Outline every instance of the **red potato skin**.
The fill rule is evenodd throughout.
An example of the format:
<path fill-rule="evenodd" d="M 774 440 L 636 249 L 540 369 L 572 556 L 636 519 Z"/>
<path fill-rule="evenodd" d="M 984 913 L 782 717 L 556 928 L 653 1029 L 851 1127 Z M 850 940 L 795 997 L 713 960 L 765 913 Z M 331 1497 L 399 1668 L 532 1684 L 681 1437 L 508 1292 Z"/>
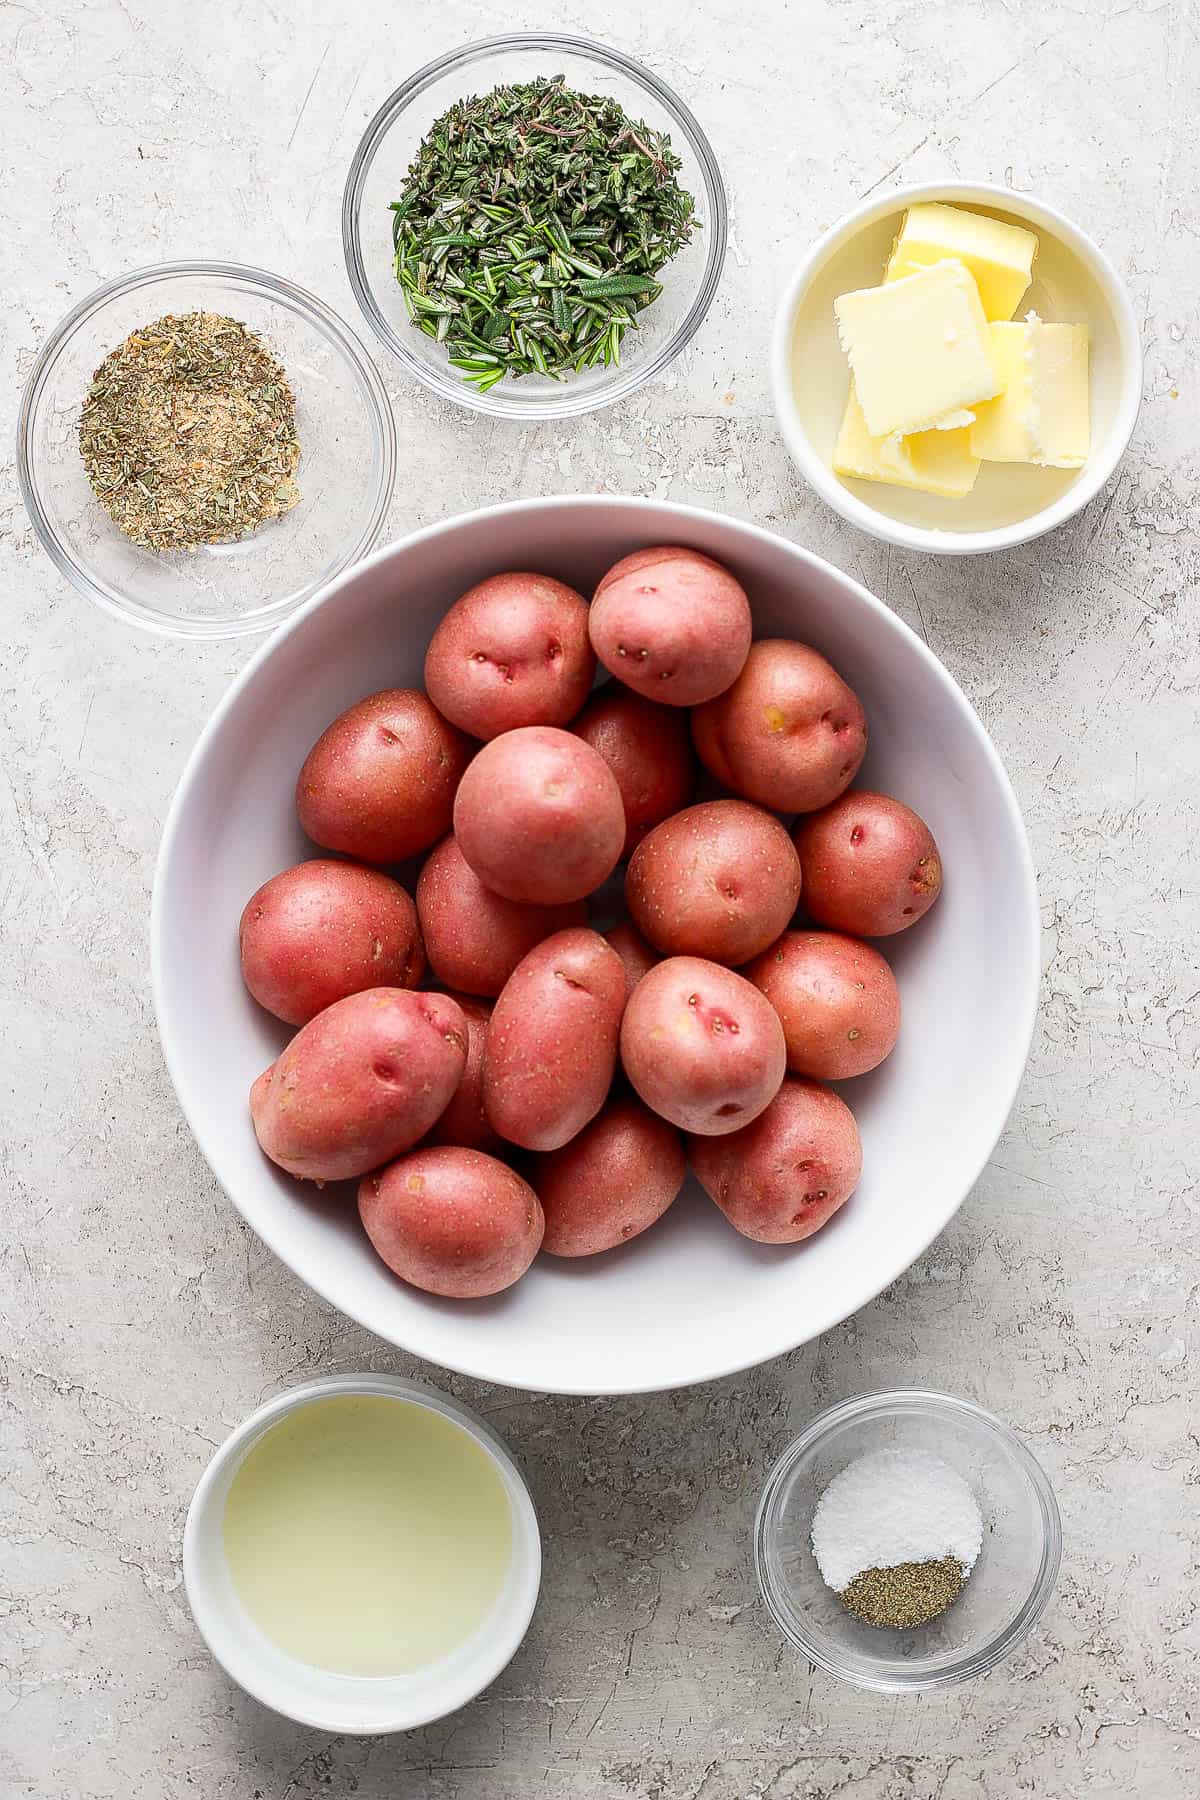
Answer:
<path fill-rule="evenodd" d="M 790 1075 L 768 1107 L 753 1122 L 732 1135 L 719 1138 L 696 1137 L 689 1140 L 688 1157 L 702 1186 L 740 1234 L 757 1242 L 777 1244 L 800 1242 L 821 1228 L 855 1190 L 861 1171 L 861 1144 L 853 1114 L 837 1094 L 815 1082 Z"/>
<path fill-rule="evenodd" d="M 680 546 L 660 546 L 641 549 L 620 560 L 603 577 L 593 598 L 589 621 L 590 640 L 601 663 L 625 685 L 650 700 L 676 707 L 695 706 L 723 692 L 737 677 L 749 652 L 752 633 L 751 612 L 745 590 L 727 568 L 699 552 Z"/>
<path fill-rule="evenodd" d="M 609 929 L 604 935 L 606 940 L 621 958 L 625 971 L 627 1000 L 637 984 L 661 959 L 633 924 L 626 920 Z"/>
<path fill-rule="evenodd" d="M 338 1001 L 302 1028 L 251 1088 L 250 1107 L 256 1136 L 265 1154 L 291 1175 L 320 1182 L 355 1178 L 403 1153 L 428 1131 L 454 1095 L 466 1064 L 466 1024 L 456 1003 L 444 995 L 377 987 Z"/>
<path fill-rule="evenodd" d="M 525 1181 L 498 1159 L 466 1147 L 421 1147 L 366 1178 L 359 1184 L 358 1203 L 361 1222 L 377 1254 L 398 1277 L 423 1290 L 444 1297 L 465 1299 L 485 1297 L 507 1289 L 526 1272 L 542 1242 L 543 1212 L 537 1195 Z"/>
<path fill-rule="evenodd" d="M 414 988 L 424 976 L 425 956 L 413 901 L 403 887 L 377 870 L 327 859 L 312 859 L 276 875 L 260 887 L 245 906 L 238 930 L 243 979 L 255 1001 L 287 1023 L 302 1026 L 335 1001 L 372 987 Z"/>
<path fill-rule="evenodd" d="M 787 1047 L 789 1071 L 824 1081 L 852 1078 L 876 1068 L 889 1055 L 897 1040 L 901 1019 L 900 995 L 892 968 L 877 950 L 855 938 L 828 931 L 788 931 L 742 971 L 746 978 L 763 993 L 781 1018 Z"/>
<path fill-rule="evenodd" d="M 588 634 L 588 605 L 582 596 L 566 585 L 546 575 L 520 571 L 493 575 L 473 587 L 450 608 L 435 631 L 427 651 L 424 668 L 425 685 L 432 702 L 449 721 L 486 741 L 518 727 L 540 724 L 564 727 L 580 711 L 591 689 L 596 665 Z"/>
<path fill-rule="evenodd" d="M 790 922 L 801 893 L 801 868 L 787 831 L 771 814 L 741 800 L 723 799 L 694 805 L 664 821 L 644 838 L 630 862 L 626 877 L 626 900 L 633 923 L 656 949 L 667 955 L 697 956 L 732 966 L 744 963 L 774 941 Z"/>
<path fill-rule="evenodd" d="M 463 994 L 451 995 L 463 1014 L 467 1041 L 466 1061 L 459 1084 L 447 1106 L 423 1140 L 421 1147 L 446 1146 L 496 1153 L 501 1149 L 501 1141 L 488 1122 L 483 1104 L 483 1068 L 487 1031 L 492 1009 L 486 1002 Z"/>
<path fill-rule="evenodd" d="M 449 830 L 456 788 L 476 746 L 442 717 L 423 693 L 410 689 L 389 689 L 368 696 L 335 719 L 311 748 L 297 780 L 296 806 L 300 824 L 313 843 L 371 864 L 393 864 L 426 849 Z"/>
<path fill-rule="evenodd" d="M 450 989 L 495 998 L 524 956 L 545 938 L 561 930 L 586 924 L 587 908 L 582 900 L 554 906 L 524 905 L 504 898 L 485 886 L 463 856 L 453 834 L 434 849 L 423 866 L 416 885 L 416 909 L 429 965 L 435 977 Z"/>
<path fill-rule="evenodd" d="M 848 787 L 860 768 L 867 748 L 867 722 L 859 699 L 822 655 L 808 646 L 784 639 L 764 639 L 754 643 L 740 675 L 728 690 L 692 713 L 692 739 L 701 762 L 716 779 L 739 795 L 780 813 L 810 812 L 828 805 Z"/>
<path fill-rule="evenodd" d="M 625 1002 L 625 974 L 621 959 L 599 934 L 583 928 L 556 933 L 522 960 L 497 1000 L 489 1026 L 485 1052 L 483 1090 L 487 1120 L 501 1137 L 528 1150 L 552 1151 L 567 1143 L 599 1112 L 610 1089 L 616 1063 L 619 1029 Z"/>
<path fill-rule="evenodd" d="M 531 1159 L 530 1178 L 544 1208 L 546 1226 L 542 1247 L 549 1254 L 564 1257 L 590 1256 L 623 1244 L 650 1227 L 665 1212 L 680 1191 L 686 1176 L 686 1157 L 677 1129 L 631 1097 L 613 1100 L 573 1140 L 556 1151 Z"/>
<path fill-rule="evenodd" d="M 696 767 L 684 715 L 677 710 L 655 704 L 618 685 L 612 683 L 593 698 L 576 721 L 572 730 L 604 758 L 615 778 L 622 797 L 626 827 L 622 858 L 627 860 L 648 831 L 686 804 L 695 789 Z"/>
<path fill-rule="evenodd" d="M 941 893 L 943 874 L 941 858 L 931 831 L 921 818 L 899 800 L 874 792 L 856 789 L 819 813 L 798 823 L 793 836 L 803 872 L 805 908 L 814 921 L 853 935 L 871 937 L 892 935 L 913 926 L 929 909 Z"/>
<path fill-rule="evenodd" d="M 649 1108 L 687 1132 L 717 1136 L 738 1131 L 768 1105 L 780 1087 L 787 1066 L 782 1024 L 764 997 L 742 977 L 714 962 L 692 957 L 674 957 L 657 964 L 639 983 L 627 1003 L 621 1029 L 621 1060 L 632 1085 Z"/>
<path fill-rule="evenodd" d="M 509 732 L 485 745 L 464 774 L 454 804 L 454 828 L 460 851 L 484 885 L 508 899 L 527 904 L 554 905 L 580 900 L 598 888 L 616 866 L 625 839 L 625 816 L 617 781 L 600 754 L 571 733 L 548 727 L 529 727 Z"/>

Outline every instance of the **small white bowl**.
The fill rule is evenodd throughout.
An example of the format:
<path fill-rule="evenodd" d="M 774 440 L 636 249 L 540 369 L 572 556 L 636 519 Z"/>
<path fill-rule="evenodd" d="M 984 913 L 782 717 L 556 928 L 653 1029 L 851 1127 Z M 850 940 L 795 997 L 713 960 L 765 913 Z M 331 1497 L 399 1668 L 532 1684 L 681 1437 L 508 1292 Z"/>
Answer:
<path fill-rule="evenodd" d="M 816 243 L 792 278 L 776 312 L 771 355 L 771 382 L 777 419 L 788 450 L 807 480 L 837 513 L 885 542 L 938 554 L 970 554 L 1008 548 L 1048 532 L 1088 505 L 1112 474 L 1129 442 L 1142 400 L 1142 358 L 1138 328 L 1128 294 L 1112 264 L 1088 236 L 1047 204 L 998 185 L 982 183 L 930 183 L 896 188 L 851 211 Z M 970 497 L 957 501 L 882 484 L 843 479 L 833 472 L 832 455 L 849 387 L 848 364 L 839 343 L 833 306 L 837 294 L 878 284 L 905 209 L 923 201 L 968 207 L 1034 230 L 1040 239 L 1032 284 L 1018 309 L 1021 317 L 1031 308 L 1050 321 L 1088 324 L 1090 340 L 1092 448 L 1086 465 L 1077 471 L 985 463 Z"/>
<path fill-rule="evenodd" d="M 249 1695 L 284 1716 L 314 1728 L 340 1734 L 385 1734 L 413 1729 L 453 1713 L 479 1694 L 506 1666 L 525 1636 L 539 1594 L 542 1551 L 536 1515 L 526 1484 L 503 1444 L 474 1414 L 442 1394 L 398 1378 L 363 1374 L 320 1379 L 269 1400 L 238 1426 L 217 1451 L 198 1484 L 187 1515 L 183 1549 L 184 1582 L 194 1620 L 213 1657 Z M 257 1627 L 240 1604 L 223 1551 L 224 1507 L 233 1479 L 252 1446 L 285 1415 L 320 1399 L 377 1394 L 422 1406 L 460 1427 L 489 1456 L 504 1486 L 512 1513 L 513 1553 L 505 1585 L 492 1611 L 474 1634 L 443 1659 L 410 1673 L 384 1677 L 345 1675 L 309 1666 L 282 1652 Z"/>

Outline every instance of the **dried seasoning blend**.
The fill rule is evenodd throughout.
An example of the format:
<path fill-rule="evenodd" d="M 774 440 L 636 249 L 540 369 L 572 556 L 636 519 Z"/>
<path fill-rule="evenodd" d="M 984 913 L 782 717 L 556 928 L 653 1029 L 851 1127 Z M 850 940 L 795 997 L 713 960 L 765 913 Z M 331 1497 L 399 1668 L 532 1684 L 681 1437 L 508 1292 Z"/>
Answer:
<path fill-rule="evenodd" d="M 943 1459 L 921 1452 L 887 1448 L 862 1455 L 841 1471 L 826 1487 L 815 1509 L 811 1530 L 812 1548 L 823 1579 L 853 1615 L 874 1626 L 913 1630 L 937 1617 L 957 1599 L 978 1557 L 982 1542 L 982 1520 L 977 1502 L 967 1482 Z"/>
<path fill-rule="evenodd" d="M 294 474 L 300 457 L 293 393 L 283 368 L 253 331 L 238 321 L 209 311 L 165 316 L 130 334 L 96 370 L 84 404 L 79 427 L 80 450 L 91 486 L 119 529 L 137 545 L 155 551 L 189 549 L 239 538 L 291 509 L 300 497 Z"/>

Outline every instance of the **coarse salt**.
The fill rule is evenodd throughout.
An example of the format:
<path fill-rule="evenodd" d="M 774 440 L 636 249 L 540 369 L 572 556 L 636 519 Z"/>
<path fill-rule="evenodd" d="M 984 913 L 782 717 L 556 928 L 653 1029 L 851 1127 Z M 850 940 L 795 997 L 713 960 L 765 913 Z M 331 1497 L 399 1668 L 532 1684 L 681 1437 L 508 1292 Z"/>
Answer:
<path fill-rule="evenodd" d="M 811 1533 L 813 1551 L 824 1582 L 839 1594 L 859 1575 L 871 1568 L 892 1568 L 904 1563 L 934 1561 L 953 1555 L 969 1574 L 982 1548 L 982 1518 L 970 1485 L 945 1460 L 922 1452 L 884 1448 L 858 1457 L 839 1473 L 824 1490 L 814 1512 Z"/>

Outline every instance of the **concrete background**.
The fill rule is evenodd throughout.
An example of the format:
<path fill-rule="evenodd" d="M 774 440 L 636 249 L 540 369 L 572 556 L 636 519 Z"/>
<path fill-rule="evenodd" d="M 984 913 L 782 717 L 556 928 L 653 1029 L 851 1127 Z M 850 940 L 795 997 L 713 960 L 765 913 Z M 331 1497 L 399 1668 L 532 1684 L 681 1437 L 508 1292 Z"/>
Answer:
<path fill-rule="evenodd" d="M 402 453 L 388 535 L 497 498 L 563 490 L 649 492 L 757 519 L 848 567 L 922 631 L 980 709 L 1013 775 L 1034 842 L 1046 929 L 1041 1025 L 1019 1105 L 991 1166 L 948 1232 L 891 1292 L 819 1343 L 744 1378 L 658 1398 L 592 1402 L 525 1396 L 432 1374 L 490 1416 L 527 1467 L 547 1536 L 545 1593 L 527 1644 L 490 1692 L 457 1718 L 402 1739 L 333 1742 L 259 1711 L 212 1666 L 189 1620 L 178 1563 L 183 1509 L 214 1442 L 263 1397 L 315 1371 L 412 1367 L 307 1294 L 242 1227 L 195 1152 L 160 1063 L 148 990 L 146 920 L 156 838 L 174 782 L 202 722 L 249 649 L 170 644 L 120 628 L 67 589 L 34 543 L 4 458 L 0 690 L 0 1097 L 5 1224 L 0 1240 L 4 1373 L 1 1792 L 18 1796 L 400 1797 L 574 1800 L 1099 1800 L 1188 1795 L 1199 1786 L 1196 1371 L 1197 823 L 1197 154 L 1192 112 L 1200 71 L 1196 5 L 1115 0 L 838 0 L 556 9 L 547 15 L 485 4 L 41 0 L 0 6 L 2 381 L 8 417 L 47 328 L 98 283 L 134 266 L 189 251 L 257 262 L 300 279 L 353 318 L 337 233 L 341 180 L 364 121 L 415 62 L 471 37 L 529 22 L 593 32 L 642 57 L 688 98 L 713 138 L 730 189 L 734 227 L 723 289 L 694 349 L 668 379 L 629 405 L 561 429 L 484 428 L 385 370 Z M 774 296 L 800 250 L 855 198 L 893 182 L 942 176 L 997 178 L 1045 195 L 1097 235 L 1127 279 L 1145 332 L 1146 399 L 1134 446 L 1115 480 L 1076 524 L 1013 555 L 965 564 L 890 553 L 834 520 L 793 475 L 770 416 L 763 357 Z M 1011 1665 L 962 1691 L 903 1703 L 858 1695 L 811 1671 L 777 1640 L 756 1602 L 748 1530 L 764 1467 L 816 1407 L 855 1390 L 900 1382 L 950 1386 L 998 1410 L 1025 1432 L 1055 1479 L 1067 1529 L 1063 1581 L 1044 1624 Z"/>

